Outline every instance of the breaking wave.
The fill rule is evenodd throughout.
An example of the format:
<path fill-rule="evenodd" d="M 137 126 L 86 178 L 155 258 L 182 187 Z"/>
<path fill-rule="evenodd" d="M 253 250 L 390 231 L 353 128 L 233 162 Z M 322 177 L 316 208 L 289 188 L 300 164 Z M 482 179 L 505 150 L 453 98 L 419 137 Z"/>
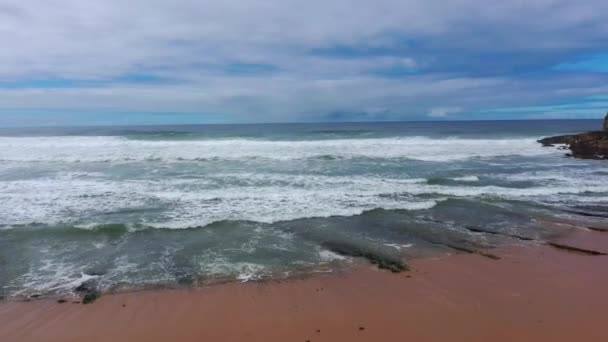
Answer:
<path fill-rule="evenodd" d="M 376 158 L 380 159 L 401 158 L 428 161 L 450 161 L 474 158 L 489 158 L 501 156 L 537 156 L 560 153 L 552 149 L 544 149 L 533 139 L 469 139 L 451 138 L 437 139 L 418 137 L 292 141 L 255 140 L 249 139 L 181 140 L 133 140 L 121 137 L 62 136 L 64 137 L 0 137 L 0 160 L 25 162 L 34 161 L 75 162 L 168 161 L 232 160 L 261 158 L 275 160 L 288 160 L 314 158 L 336 159 L 341 158 Z"/>

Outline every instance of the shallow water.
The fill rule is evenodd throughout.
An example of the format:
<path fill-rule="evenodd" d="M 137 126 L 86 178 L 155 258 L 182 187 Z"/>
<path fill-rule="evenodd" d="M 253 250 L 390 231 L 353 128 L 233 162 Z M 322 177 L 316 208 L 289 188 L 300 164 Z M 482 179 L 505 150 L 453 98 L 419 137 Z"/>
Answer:
<path fill-rule="evenodd" d="M 410 258 L 438 250 L 482 250 L 513 239 L 503 236 L 472 232 L 471 227 L 543 240 L 564 231 L 549 228 L 542 222 L 559 220 L 597 226 L 608 216 L 608 168 L 604 161 L 586 161 L 564 158 L 564 151 L 541 147 L 535 140 L 548 135 L 590 130 L 601 125 L 595 120 L 570 121 L 253 125 L 108 127 L 0 129 L 0 295 L 65 294 L 90 278 L 103 290 L 159 285 L 194 284 L 218 278 L 242 280 L 281 276 L 350 261 L 354 256 L 343 248 L 394 259 Z"/>

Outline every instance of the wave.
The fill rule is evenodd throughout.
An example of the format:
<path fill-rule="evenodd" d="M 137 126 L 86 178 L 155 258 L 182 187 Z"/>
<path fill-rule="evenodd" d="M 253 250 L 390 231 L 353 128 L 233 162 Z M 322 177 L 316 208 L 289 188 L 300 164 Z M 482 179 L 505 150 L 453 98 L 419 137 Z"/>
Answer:
<path fill-rule="evenodd" d="M 426 182 L 431 185 L 453 185 L 463 183 L 469 184 L 479 182 L 480 180 L 478 176 L 470 175 L 471 176 L 451 177 L 430 177 Z"/>
<path fill-rule="evenodd" d="M 257 231 L 263 229 L 285 228 L 292 225 L 296 226 L 308 220 L 315 223 L 334 220 L 347 219 L 359 219 L 383 217 L 393 213 L 402 215 L 403 218 L 412 219 L 416 216 L 407 215 L 407 212 L 415 213 L 419 211 L 426 212 L 441 211 L 452 208 L 465 208 L 469 210 L 483 208 L 487 211 L 495 210 L 503 206 L 517 204 L 522 205 L 526 202 L 502 200 L 475 200 L 459 198 L 445 198 L 434 205 L 421 205 L 410 209 L 397 208 L 389 209 L 377 207 L 370 208 L 351 215 L 314 215 L 307 217 L 301 217 L 284 220 L 258 220 L 226 219 L 183 226 L 179 229 L 161 229 L 163 234 L 180 234 L 185 232 L 190 233 L 201 230 L 208 232 L 225 232 L 233 228 Z M 53 224 L 34 223 L 6 226 L 1 227 L 16 234 L 28 235 L 45 240 L 45 235 L 69 239 L 90 236 L 117 238 L 127 234 L 159 231 L 159 228 L 174 228 L 170 226 L 164 227 L 159 224 L 139 224 L 131 222 L 125 223 L 102 223 L 98 222 L 76 223 L 65 222 Z M 319 226 L 323 230 L 322 225 L 313 224 L 300 227 L 306 230 Z M 274 235 L 278 231 L 273 231 Z"/>
<path fill-rule="evenodd" d="M 470 182 L 477 182 L 479 181 L 479 177 L 477 176 L 461 176 L 463 177 L 458 177 L 450 178 L 455 181 Z"/>
<path fill-rule="evenodd" d="M 538 184 L 522 188 L 496 185 L 479 184 L 470 177 L 465 181 L 439 182 L 423 178 L 392 178 L 376 176 L 331 176 L 304 174 L 294 175 L 244 172 L 212 175 L 191 179 L 170 178 L 154 179 L 132 179 L 82 178 L 82 173 L 66 173 L 63 177 L 4 182 L 0 182 L 0 223 L 6 225 L 23 224 L 32 222 L 51 223 L 65 222 L 67 216 L 74 222 L 86 221 L 126 219 L 133 223 L 161 228 L 180 228 L 203 225 L 222 220 L 251 220 L 261 222 L 273 222 L 307 217 L 350 216 L 375 208 L 418 210 L 431 208 L 447 198 L 481 198 L 526 199 L 543 202 L 584 196 L 588 202 L 601 201 L 608 192 L 604 178 L 594 179 L 572 177 L 564 181 Z"/>
<path fill-rule="evenodd" d="M 528 156 L 559 155 L 560 151 L 543 148 L 533 139 L 464 139 L 456 138 L 434 139 L 423 137 L 318 140 L 296 141 L 281 141 L 238 139 L 193 140 L 132 140 L 124 137 L 88 136 L 64 136 L 60 137 L 0 137 L 0 160 L 7 161 L 33 162 L 37 161 L 58 162 L 181 161 L 257 159 L 287 160 L 317 158 L 326 159 L 377 158 L 400 158 L 427 161 L 450 161 L 477 158 L 489 158 L 501 156 Z"/>
<path fill-rule="evenodd" d="M 555 228 L 545 231 L 535 218 L 545 216 L 546 208 L 519 201 L 448 199 L 429 209 L 419 211 L 374 209 L 363 211 L 360 215 L 297 219 L 269 224 L 251 221 L 221 221 L 174 230 L 129 223 L 99 224 L 67 224 L 55 226 L 31 225 L 0 232 L 5 241 L 20 241 L 20 244 L 5 244 L 4 255 L 19 256 L 9 259 L 11 270 L 10 277 L 0 278 L 0 289 L 10 296 L 46 295 L 50 294 L 71 295 L 77 286 L 87 283 L 102 291 L 180 284 L 195 284 L 199 281 L 215 281 L 219 279 L 242 281 L 264 278 L 277 278 L 277 274 L 284 276 L 306 269 L 311 270 L 324 265 L 331 269 L 331 263 L 351 262 L 353 256 L 363 256 L 374 262 L 401 262 L 401 256 L 415 257 L 436 250 L 455 249 L 475 252 L 506 241 L 500 233 L 520 235 L 538 239 L 555 234 Z M 468 227 L 482 226 L 500 234 L 481 236 L 470 232 Z"/>

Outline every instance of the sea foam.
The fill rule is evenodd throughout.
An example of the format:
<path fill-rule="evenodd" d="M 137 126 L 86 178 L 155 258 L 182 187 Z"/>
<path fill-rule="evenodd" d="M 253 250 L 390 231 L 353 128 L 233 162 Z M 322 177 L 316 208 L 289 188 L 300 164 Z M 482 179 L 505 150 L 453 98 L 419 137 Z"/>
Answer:
<path fill-rule="evenodd" d="M 512 155 L 523 156 L 534 156 L 560 153 L 552 149 L 544 149 L 533 139 L 463 139 L 455 138 L 433 139 L 425 137 L 382 138 L 372 139 L 338 139 L 332 140 L 280 141 L 244 139 L 188 140 L 163 140 L 159 141 L 133 140 L 122 137 L 104 137 L 70 136 L 66 137 L 0 137 L 0 160 L 7 161 L 101 162 L 148 161 L 181 161 L 232 160 L 258 158 L 281 160 L 316 158 L 401 158 L 429 161 L 449 161 L 473 158 L 487 158 Z"/>

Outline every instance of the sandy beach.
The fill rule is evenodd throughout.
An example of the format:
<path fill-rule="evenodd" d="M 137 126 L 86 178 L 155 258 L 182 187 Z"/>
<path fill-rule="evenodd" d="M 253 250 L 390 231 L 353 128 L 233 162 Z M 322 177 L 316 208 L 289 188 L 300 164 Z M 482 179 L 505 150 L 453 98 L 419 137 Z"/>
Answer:
<path fill-rule="evenodd" d="M 26 302 L 3 301 L 0 305 L 0 340 L 5 342 L 16 341 L 326 341 L 387 341 L 391 340 L 434 341 L 540 341 L 607 340 L 608 333 L 605 329 L 605 311 L 608 306 L 608 285 L 608 256 L 593 256 L 561 250 L 547 245 L 523 245 L 504 247 L 492 251 L 502 259 L 494 260 L 471 254 L 454 254 L 410 261 L 411 271 L 394 274 L 364 264 L 339 274 L 324 274 L 284 281 L 237 283 L 192 289 L 146 291 L 108 295 L 89 305 L 66 303 L 43 299 Z M 559 241 L 608 252 L 608 234 L 581 229 Z"/>

